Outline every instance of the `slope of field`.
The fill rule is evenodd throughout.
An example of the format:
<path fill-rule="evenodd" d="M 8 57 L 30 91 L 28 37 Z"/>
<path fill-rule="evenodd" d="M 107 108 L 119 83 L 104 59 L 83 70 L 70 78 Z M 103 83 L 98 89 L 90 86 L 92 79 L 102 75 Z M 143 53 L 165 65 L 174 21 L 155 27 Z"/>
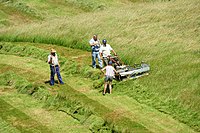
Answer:
<path fill-rule="evenodd" d="M 91 1 L 79 0 L 54 1 L 50 0 L 42 1 L 27 1 L 23 0 L 17 1 L 1 0 L 0 3 L 0 41 L 15 42 L 27 42 L 52 44 L 89 51 L 88 41 L 94 33 L 97 33 L 101 39 L 106 38 L 122 60 L 127 64 L 138 63 L 143 60 L 151 65 L 151 72 L 149 76 L 141 79 L 128 81 L 120 83 L 116 83 L 114 86 L 117 95 L 123 95 L 138 101 L 172 117 L 177 120 L 188 125 L 197 131 L 200 131 L 200 64 L 200 4 L 198 0 L 185 1 L 181 0 L 161 1 L 157 0 L 136 1 L 121 0 L 113 1 L 98 0 Z M 90 60 L 90 54 L 83 54 L 83 51 L 78 51 L 78 63 L 82 62 L 83 68 L 79 69 L 80 65 L 76 65 L 62 69 L 65 74 L 76 75 L 88 77 L 94 80 L 93 87 L 101 90 L 102 80 L 98 77 L 99 72 L 89 70 Z M 34 44 L 42 48 L 49 49 L 51 46 L 43 46 L 39 44 Z M 72 56 L 61 50 L 62 55 Z M 52 46 L 58 49 L 63 49 L 62 47 Z M 81 61 L 87 58 L 87 61 Z"/>
<path fill-rule="evenodd" d="M 43 56 L 45 51 L 43 48 L 53 47 L 51 45 L 37 44 L 37 48 L 31 44 L 9 43 L 3 43 L 0 56 L 2 60 L 1 67 L 1 75 L 0 73 L 1 81 L 1 98 L 5 100 L 1 102 L 5 107 L 1 109 L 1 118 L 13 127 L 19 129 L 17 130 L 30 132 L 34 130 L 44 130 L 46 133 L 49 130 L 53 132 L 61 132 L 66 131 L 72 132 L 81 130 L 86 133 L 89 129 L 94 132 L 101 131 L 110 132 L 114 131 L 121 132 L 183 132 L 195 132 L 186 125 L 175 120 L 170 116 L 162 113 L 150 107 L 139 103 L 135 100 L 125 95 L 120 95 L 117 90 L 113 95 L 103 97 L 100 91 L 92 87 L 95 82 L 95 77 L 86 78 L 84 77 L 89 75 L 82 72 L 76 72 L 79 70 L 71 68 L 76 65 L 72 62 L 80 60 L 78 64 L 79 69 L 86 69 L 82 67 L 88 62 L 87 58 L 80 57 L 75 54 L 79 51 L 54 46 L 60 54 L 64 49 L 70 56 L 63 54 L 61 60 L 63 64 L 62 67 L 63 70 L 61 74 L 67 84 L 61 86 L 57 84 L 53 87 L 50 87 L 46 82 L 49 74 L 48 66 L 44 60 L 45 56 Z M 57 118 L 57 122 L 50 120 L 49 124 L 44 124 L 49 128 L 45 131 L 45 127 L 30 126 L 29 128 L 21 123 L 18 125 L 13 124 L 8 117 L 11 115 L 16 118 L 23 121 L 23 113 L 17 113 L 16 117 L 11 110 L 9 115 L 5 115 L 5 110 L 11 108 L 7 103 L 18 109 L 18 111 L 22 110 L 28 115 L 25 123 L 29 123 L 28 121 L 34 122 L 33 118 L 42 123 L 46 122 L 38 119 L 46 109 L 55 111 L 55 115 L 60 113 L 56 111 L 65 112 L 74 118 L 79 121 L 76 123 L 79 128 L 75 129 L 66 123 L 61 119 Z M 12 93 L 8 94 L 8 91 L 12 92 L 10 88 L 16 88 L 19 93 L 29 94 L 29 95 L 38 100 L 38 101 L 33 100 L 33 103 L 30 103 L 31 99 L 26 102 L 22 102 L 22 100 L 31 98 L 20 94 Z M 87 69 L 86 73 L 91 73 L 92 67 Z M 43 104 L 43 109 L 40 109 L 42 105 L 36 105 L 42 102 Z M 56 125 L 60 125 L 58 129 L 53 129 Z M 69 126 L 69 130 L 66 130 L 64 125 Z M 90 53 L 82 52 L 82 55 L 87 55 Z M 55 117 L 53 116 L 45 116 L 44 119 L 48 119 L 48 117 Z M 33 115 L 28 111 L 34 111 Z M 46 113 L 50 115 L 52 113 L 47 111 Z M 65 57 L 69 60 L 66 62 Z M 18 105 L 20 101 L 22 105 Z M 38 111 L 39 110 L 38 114 L 34 114 Z M 67 85 L 73 86 L 71 88 Z M 81 61 L 80 58 L 84 58 Z M 65 121 L 71 121 L 70 119 Z M 10 130 L 13 128 L 7 128 Z M 101 78 L 103 78 L 102 74 Z"/>
<path fill-rule="evenodd" d="M 0 101 L 1 105 L 0 109 L 1 115 L 0 124 L 1 122 L 0 131 L 2 133 L 8 133 L 29 132 L 29 133 L 33 132 L 37 132 L 48 133 L 55 132 L 59 133 L 66 132 L 90 132 L 88 127 L 89 126 L 80 124 L 80 122 L 75 119 L 74 119 L 65 113 L 51 110 L 51 111 L 45 109 L 41 103 L 29 96 L 22 94 L 20 94 L 14 90 L 10 89 L 4 90 L 1 89 L 1 96 Z"/>

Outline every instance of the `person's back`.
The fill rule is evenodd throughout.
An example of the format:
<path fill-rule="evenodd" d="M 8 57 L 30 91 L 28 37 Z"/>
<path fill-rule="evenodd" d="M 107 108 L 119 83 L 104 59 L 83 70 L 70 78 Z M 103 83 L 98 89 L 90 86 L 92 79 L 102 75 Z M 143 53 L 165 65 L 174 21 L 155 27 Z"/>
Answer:
<path fill-rule="evenodd" d="M 105 70 L 106 68 L 106 74 L 104 75 L 108 76 L 112 76 L 113 77 L 115 73 L 114 74 L 115 71 L 113 70 L 115 70 L 113 66 L 109 65 L 107 66 L 106 66 Z"/>
<path fill-rule="evenodd" d="M 110 93 L 111 95 L 112 91 L 112 81 L 115 74 L 116 73 L 117 73 L 115 69 L 112 65 L 112 61 L 110 61 L 107 66 L 100 70 L 106 75 L 105 76 L 104 82 L 105 80 L 103 95 L 105 95 L 107 87 L 107 85 L 109 85 Z M 106 70 L 105 74 L 104 71 L 104 70 Z"/>

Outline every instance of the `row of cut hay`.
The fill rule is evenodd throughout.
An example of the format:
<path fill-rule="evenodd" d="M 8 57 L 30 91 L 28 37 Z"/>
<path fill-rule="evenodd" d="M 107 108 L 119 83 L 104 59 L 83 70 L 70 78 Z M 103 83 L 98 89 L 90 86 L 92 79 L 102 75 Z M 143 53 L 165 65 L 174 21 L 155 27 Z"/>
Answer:
<path fill-rule="evenodd" d="M 39 24 L 32 24 L 22 27 L 11 28 L 6 30 L 2 29 L 1 40 L 5 37 L 8 41 L 16 36 L 19 38 L 35 36 L 51 40 L 51 37 L 59 39 L 68 40 L 72 39 L 80 42 L 79 46 L 73 47 L 86 46 L 88 51 L 89 51 L 88 41 L 91 37 L 93 33 L 98 33 L 101 40 L 105 37 L 117 53 L 125 63 L 131 65 L 139 62 L 143 60 L 151 65 L 151 71 L 150 75 L 137 81 L 146 91 L 137 92 L 137 88 L 132 89 L 137 93 L 133 93 L 130 89 L 134 83 L 132 82 L 128 85 L 123 86 L 127 91 L 132 93 L 132 97 L 136 98 L 141 102 L 151 105 L 159 104 L 159 106 L 164 105 L 162 111 L 173 115 L 177 114 L 174 110 L 182 110 L 184 113 L 176 118 L 199 130 L 199 118 L 192 120 L 194 115 L 190 115 L 188 119 L 183 116 L 189 114 L 185 112 L 193 111 L 199 115 L 199 105 L 200 101 L 199 96 L 199 62 L 199 25 L 199 4 L 198 0 L 187 1 L 177 0 L 177 1 L 146 3 L 138 3 L 128 6 L 127 5 L 117 8 L 113 8 L 106 11 L 84 14 L 78 15 L 74 17 L 68 18 L 57 19 Z M 89 73 L 86 68 L 84 74 L 93 74 L 92 69 Z M 68 73 L 79 73 L 74 69 Z M 74 64 L 74 67 L 68 69 L 78 68 L 78 64 Z M 176 105 L 169 101 L 175 101 Z M 99 85 L 94 84 L 94 87 Z M 64 46 L 70 45 L 72 44 L 63 45 Z M 99 16 L 94 18 L 93 16 Z M 143 99 L 149 99 L 144 101 Z"/>
<path fill-rule="evenodd" d="M 12 43 L 4 42 L 0 42 L 0 53 L 3 54 L 10 54 L 20 56 L 30 57 L 45 61 L 47 61 L 47 57 L 49 53 L 49 51 L 38 48 L 36 47 L 38 46 L 30 46 L 27 44 L 26 43 L 22 44 Z M 83 77 L 90 78 L 94 80 L 97 80 L 101 78 L 101 76 L 100 72 L 93 69 L 88 65 L 83 64 L 85 65 L 79 66 L 79 64 L 77 62 L 70 59 L 67 59 L 59 55 L 59 53 L 58 52 L 59 59 L 61 66 L 61 71 L 63 71 L 66 76 L 78 74 L 82 75 Z M 35 45 L 39 45 L 41 44 L 37 44 Z"/>
<path fill-rule="evenodd" d="M 142 103 L 144 103 L 154 107 L 162 112 L 164 112 L 171 115 L 175 118 L 189 125 L 194 128 L 194 129 L 199 130 L 199 117 L 195 117 L 200 115 L 199 114 L 199 109 L 198 102 L 199 98 L 195 95 L 199 93 L 197 92 L 199 91 L 194 89 L 190 90 L 185 89 L 184 91 L 188 94 L 186 100 L 184 96 L 184 95 L 177 96 L 177 92 L 179 94 L 181 93 L 177 90 L 171 90 L 172 88 L 168 88 L 172 91 L 167 92 L 167 93 L 163 90 L 166 95 L 160 96 L 159 91 L 155 92 L 151 90 L 147 87 L 139 82 L 141 82 L 140 79 L 137 83 L 137 85 L 132 85 L 135 83 L 131 81 L 129 82 L 125 82 L 125 84 L 117 84 L 115 87 L 117 91 L 115 92 L 119 93 L 123 92 L 122 93 L 136 99 Z M 72 61 L 63 61 L 63 65 L 62 70 L 62 72 L 63 70 L 65 75 L 71 75 L 80 74 L 85 77 L 93 79 L 93 87 L 96 89 L 102 89 L 103 81 L 102 77 L 101 79 L 100 77 L 100 73 L 90 68 L 89 66 L 80 67 L 79 68 L 77 63 Z M 23 48 L 22 46 L 12 45 L 8 44 L 10 45 L 2 45 L 2 50 L 4 49 L 6 51 L 13 54 L 18 52 L 20 53 L 26 53 L 26 56 L 30 55 L 30 53 L 25 51 L 21 51 L 19 52 L 18 49 L 22 50 Z M 193 65 L 194 64 L 189 64 L 192 71 L 187 74 L 192 75 L 197 77 L 195 79 L 195 77 L 191 79 L 191 83 L 197 82 L 195 83 L 198 87 L 198 72 L 195 71 L 196 66 L 192 67 Z M 39 51 L 41 50 L 35 47 L 34 48 L 33 53 L 35 53 L 35 58 L 43 57 L 43 59 L 45 59 L 47 55 L 47 51 L 39 52 L 40 54 L 39 53 L 35 51 Z M 185 102 L 190 101 L 189 103 L 185 103 L 188 106 L 184 106 L 181 102 L 181 100 L 185 100 Z M 161 88 L 165 86 L 165 89 L 167 89 L 167 85 L 166 87 L 165 82 L 164 80 L 161 85 L 160 83 Z M 171 77 L 173 72 L 174 73 L 176 77 L 177 76 L 176 72 L 171 71 L 172 73 L 166 77 L 172 78 Z M 153 76 L 154 77 L 148 77 L 145 79 L 149 82 L 151 82 L 149 78 L 157 78 Z M 162 73 L 162 71 L 158 71 L 157 69 L 157 73 Z M 44 56 L 39 55 L 43 52 Z M 12 46 L 13 50 L 9 50 Z M 173 68 L 177 66 L 175 65 L 174 64 Z M 29 51 L 29 48 L 25 48 Z M 163 77 L 163 80 L 167 79 L 165 78 Z M 188 97 L 189 93 L 191 95 Z M 26 46 L 29 47 L 33 47 L 31 46 Z M 184 83 L 184 79 L 180 79 L 183 80 Z M 181 74 L 180 72 L 177 73 Z M 167 81 L 166 84 L 168 84 Z M 198 56 L 198 51 L 197 54 Z M 170 52 L 169 55 L 170 57 Z M 173 93 L 171 92 L 174 91 Z M 170 83 L 169 86 L 170 87 Z"/>
<path fill-rule="evenodd" d="M 2 85 L 6 86 L 10 80 L 10 85 L 17 89 L 21 93 L 29 94 L 37 99 L 42 101 L 45 103 L 45 107 L 62 111 L 70 115 L 74 118 L 78 120 L 82 123 L 90 126 L 90 130 L 94 132 L 99 131 L 105 131 L 109 132 L 116 131 L 127 131 L 136 130 L 135 127 L 136 127 L 141 131 L 148 131 L 144 127 L 139 124 L 132 121 L 124 117 L 120 118 L 120 121 L 116 121 L 111 117 L 106 116 L 112 111 L 97 102 L 87 98 L 86 96 L 67 85 L 65 87 L 61 87 L 54 95 L 50 94 L 50 93 L 46 86 L 38 84 L 38 85 L 29 82 L 23 78 L 13 73 L 8 72 L 3 74 L 2 78 L 7 76 L 6 80 L 2 80 Z M 47 56 L 40 56 L 47 52 L 46 51 L 33 46 L 16 44 L 12 45 L 12 43 L 1 43 L 0 48 L 1 54 L 14 54 L 19 53 L 18 56 L 27 56 L 38 59 L 42 60 Z M 64 76 L 71 75 L 75 75 L 79 74 L 91 79 L 96 80 L 93 82 L 97 82 L 103 79 L 99 79 L 99 72 L 93 70 L 93 69 L 85 67 L 77 69 L 78 68 L 75 62 L 71 62 L 61 58 L 64 62 L 62 69 L 65 71 Z M 30 55 L 29 48 L 33 49 Z M 34 56 L 38 54 L 38 57 Z M 136 125 L 133 127 L 131 126 Z M 129 125 L 126 124 L 129 123 Z M 101 84 L 102 85 L 103 81 Z"/>
<path fill-rule="evenodd" d="M 185 99 L 187 95 L 187 101 L 190 101 L 190 104 L 187 106 L 181 103 L 179 95 L 174 98 L 172 95 L 162 96 L 158 93 L 160 92 L 155 92 L 151 91 L 148 87 L 143 86 L 139 81 L 134 80 L 134 82 L 130 80 L 131 81 L 125 81 L 115 84 L 114 89 L 115 87 L 115 92 L 120 95 L 126 95 L 135 99 L 142 104 L 145 104 L 154 108 L 163 113 L 168 114 L 177 120 L 188 125 L 192 128 L 197 131 L 200 131 L 200 124 L 199 117 L 200 119 L 199 105 L 198 101 L 200 100 L 199 97 L 193 96 L 195 95 L 190 93 L 194 92 L 194 91 L 198 93 L 200 91 L 190 90 L 184 90 L 184 97 Z"/>
<path fill-rule="evenodd" d="M 89 99 L 84 95 L 79 93 L 69 86 L 65 86 L 63 89 L 58 91 L 53 95 L 50 93 L 46 86 L 41 85 L 37 84 L 37 85 L 29 82 L 21 76 L 17 75 L 11 71 L 9 71 L 2 74 L 0 74 L 1 79 L 0 85 L 6 87 L 4 88 L 9 88 L 11 87 L 17 89 L 19 93 L 26 94 L 27 94 L 44 103 L 44 107 L 51 110 L 56 110 L 64 112 L 71 116 L 75 119 L 81 122 L 82 124 L 89 125 L 89 129 L 93 132 L 129 132 L 134 130 L 148 132 L 144 127 L 137 123 L 135 123 L 126 118 L 122 117 L 121 117 L 119 121 L 113 121 L 112 117 L 106 116 L 112 111 L 94 101 Z M 70 91 L 71 93 L 68 92 Z M 89 106 L 86 105 L 91 105 Z M 95 105 L 96 107 L 93 106 Z M 100 115 L 101 117 L 98 116 Z"/>
<path fill-rule="evenodd" d="M 100 131 L 104 131 L 111 132 L 110 128 L 109 127 L 105 125 L 105 121 L 100 117 L 96 116 L 94 112 L 92 112 L 92 109 L 82 104 L 76 97 L 72 97 L 69 95 L 63 95 L 62 92 L 52 95 L 49 91 L 46 86 L 33 84 L 29 82 L 21 76 L 17 75 L 11 71 L 9 71 L 2 74 L 0 74 L 1 81 L 0 82 L 0 86 L 7 86 L 7 89 L 11 87 L 17 89 L 18 92 L 23 94 L 27 94 L 44 103 L 44 107 L 49 109 L 51 110 L 55 110 L 62 111 L 70 115 L 75 119 L 79 121 L 83 124 L 91 125 L 89 127 L 92 132 Z M 71 88 L 70 87 L 68 86 L 70 90 Z"/>

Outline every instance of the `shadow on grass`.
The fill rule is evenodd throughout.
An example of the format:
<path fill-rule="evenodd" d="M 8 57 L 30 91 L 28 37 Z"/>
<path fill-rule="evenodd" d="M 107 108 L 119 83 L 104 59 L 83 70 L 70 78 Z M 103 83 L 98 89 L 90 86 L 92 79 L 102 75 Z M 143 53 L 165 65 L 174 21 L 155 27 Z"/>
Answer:
<path fill-rule="evenodd" d="M 44 82 L 45 84 L 49 84 L 50 86 L 50 80 Z M 55 80 L 55 84 L 59 84 L 58 80 Z"/>

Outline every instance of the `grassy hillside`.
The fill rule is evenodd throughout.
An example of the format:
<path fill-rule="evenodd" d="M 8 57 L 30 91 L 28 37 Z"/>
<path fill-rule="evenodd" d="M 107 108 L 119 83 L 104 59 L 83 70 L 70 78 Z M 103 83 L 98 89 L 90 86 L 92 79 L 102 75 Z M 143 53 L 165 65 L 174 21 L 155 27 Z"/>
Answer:
<path fill-rule="evenodd" d="M 17 103 L 27 97 L 19 94 L 19 93 L 26 94 L 37 100 L 33 106 L 33 110 L 36 111 L 37 117 L 34 116 L 28 112 L 27 116 L 31 121 L 34 117 L 41 128 L 34 127 L 39 130 L 48 131 L 49 128 L 53 132 L 62 132 L 66 130 L 66 128 L 62 126 L 65 122 L 64 120 L 58 118 L 56 122 L 49 120 L 48 126 L 44 127 L 42 123 L 46 122 L 37 118 L 41 117 L 48 120 L 48 116 L 42 116 L 43 111 L 37 112 L 37 110 L 45 110 L 50 113 L 54 111 L 59 114 L 61 112 L 65 113 L 74 118 L 77 123 L 73 123 L 80 128 L 74 129 L 67 121 L 65 126 L 69 126 L 69 132 L 77 132 L 83 128 L 86 133 L 88 129 L 93 132 L 141 132 L 186 132 L 194 132 L 190 127 L 172 118 L 170 115 L 164 114 L 149 106 L 142 104 L 122 93 L 123 81 L 118 88 L 115 84 L 115 91 L 112 95 L 103 97 L 101 92 L 102 90 L 103 77 L 98 70 L 94 70 L 90 67 L 86 65 L 90 62 L 87 57 L 89 53 L 87 52 L 62 47 L 54 46 L 61 55 L 60 56 L 62 75 L 66 85 L 62 85 L 57 84 L 53 87 L 49 86 L 47 80 L 49 76 L 48 70 L 48 66 L 45 61 L 48 50 L 53 46 L 44 44 L 18 43 L 1 43 L 0 56 L 2 60 L 0 64 L 1 69 L 0 78 L 2 79 L 0 83 L 0 94 L 2 98 L 10 102 L 1 102 L 6 107 L 1 109 L 2 114 L 0 115 L 2 119 L 0 122 L 10 127 L 1 129 L 6 132 L 14 129 L 11 128 L 19 129 L 21 131 L 26 130 L 31 133 L 35 128 L 31 126 L 26 129 L 27 126 L 23 126 L 23 123 L 28 123 L 29 121 L 23 121 L 23 115 L 24 111 L 22 107 L 32 110 L 32 104 L 28 100 L 26 104 L 21 102 L 20 107 Z M 11 111 L 8 116 L 5 112 L 9 109 L 10 103 L 13 107 L 11 108 L 19 108 L 18 115 L 17 115 Z M 17 125 L 10 120 L 10 115 L 16 118 L 19 122 Z M 138 85 L 132 83 L 132 88 L 137 89 Z M 14 87 L 20 97 L 20 100 L 17 94 L 13 92 Z M 58 129 L 53 130 L 55 125 L 60 125 Z M 43 108 L 42 108 L 36 104 L 43 104 Z M 82 52 L 81 56 L 76 54 L 78 52 Z M 12 94 L 7 96 L 8 93 Z M 128 85 L 126 82 L 124 85 Z M 50 118 L 55 116 L 50 116 Z"/>
<path fill-rule="evenodd" d="M 90 95 L 100 95 L 101 99 L 105 99 L 97 91 L 91 90 L 95 93 L 88 92 L 87 96 L 81 92 L 82 86 L 80 89 L 81 84 L 87 85 L 87 83 L 91 85 L 91 80 L 83 78 L 89 74 L 79 73 L 83 76 L 78 80 L 84 80 L 84 83 L 80 84 L 75 81 L 70 79 L 75 78 L 74 74 L 78 74 L 76 68 L 76 64 L 75 60 L 66 60 L 63 56 L 61 59 L 62 69 L 64 69 L 62 74 L 64 78 L 64 80 L 67 84 L 61 86 L 57 84 L 53 87 L 49 86 L 47 82 L 48 76 L 49 75 L 46 62 L 44 60 L 46 52 L 47 53 L 45 49 L 38 48 L 34 46 L 29 46 L 32 44 L 21 44 L 3 43 L 0 56 L 2 58 L 0 78 L 2 79 L 0 83 L 0 95 L 7 98 L 7 96 L 4 96 L 6 91 L 8 94 L 8 91 L 13 92 L 12 88 L 14 88 L 20 93 L 29 95 L 36 99 L 38 103 L 42 103 L 44 104 L 43 108 L 47 110 L 52 111 L 62 112 L 69 115 L 77 121 L 80 128 L 74 129 L 69 126 L 69 132 L 80 132 L 81 129 L 84 128 L 83 132 L 89 132 L 86 130 L 90 130 L 92 132 L 114 132 L 127 131 L 150 132 L 146 128 L 139 123 L 135 122 L 134 120 L 122 115 L 117 117 L 118 121 L 117 122 L 116 117 L 111 117 L 108 115 L 114 111 L 114 110 L 107 107 L 102 103 L 94 99 L 87 97 Z M 21 107 L 18 115 L 13 114 L 11 111 L 9 116 L 6 112 L 6 109 L 9 110 L 9 106 L 7 102 L 2 101 L 2 104 L 6 107 L 0 109 L 2 113 L 0 116 L 5 121 L 13 127 L 18 129 L 21 131 L 26 130 L 26 126 L 20 123 L 16 125 L 12 123 L 9 118 L 10 115 L 19 119 L 19 121 L 23 121 L 23 110 Z M 65 48 L 71 56 L 75 56 L 78 51 Z M 62 119 L 56 122 L 56 124 L 51 126 L 51 121 L 49 124 L 51 130 L 55 125 L 64 124 Z M 56 132 L 58 132 L 62 132 L 66 130 L 64 127 L 59 127 L 62 128 Z M 15 108 L 19 108 L 16 103 L 11 102 Z M 27 129 L 27 132 L 32 132 L 34 129 L 30 126 L 31 129 Z M 51 46 L 49 46 L 40 44 L 38 47 L 42 46 L 47 48 Z M 91 73 L 92 68 L 88 68 L 87 73 Z M 22 105 L 23 107 L 30 108 L 30 105 Z M 37 129 L 38 131 L 44 130 L 48 133 L 48 130 L 42 129 Z M 32 115 L 29 114 L 28 116 L 31 120 Z M 45 122 L 37 119 L 38 122 Z M 45 128 L 40 123 L 41 128 Z M 41 109 L 36 107 L 34 108 L 39 110 Z M 184 128 L 190 130 L 187 126 Z M 84 70 L 83 66 L 79 67 Z M 94 78 L 96 75 L 90 76 Z M 17 99 L 16 97 L 12 97 L 13 99 Z M 52 130 L 54 133 L 57 130 Z M 60 51 L 57 46 L 57 50 L 59 51 Z M 69 59 L 69 56 L 65 55 Z M 38 115 L 41 115 L 40 111 Z M 76 126 L 75 122 L 73 126 Z M 27 123 L 30 121 L 26 121 Z"/>
<path fill-rule="evenodd" d="M 200 132 L 200 88 L 200 58 L 200 4 L 198 0 L 185 1 L 183 0 L 174 0 L 168 1 L 150 0 L 143 1 L 135 0 L 119 0 L 115 1 L 95 0 L 91 1 L 81 0 L 61 0 L 55 1 L 51 0 L 39 1 L 35 0 L 31 1 L 19 0 L 21 1 L 12 1 L 0 0 L 0 40 L 11 42 L 27 42 L 52 44 L 79 49 L 89 51 L 88 41 L 94 33 L 97 33 L 101 39 L 106 38 L 122 60 L 127 64 L 131 64 L 138 63 L 143 60 L 151 65 L 151 72 L 149 76 L 135 81 L 132 80 L 116 84 L 116 91 L 123 95 L 127 95 L 140 102 L 172 116 L 176 119 L 187 124 L 196 130 Z M 88 54 L 88 64 L 89 66 L 90 55 Z"/>

